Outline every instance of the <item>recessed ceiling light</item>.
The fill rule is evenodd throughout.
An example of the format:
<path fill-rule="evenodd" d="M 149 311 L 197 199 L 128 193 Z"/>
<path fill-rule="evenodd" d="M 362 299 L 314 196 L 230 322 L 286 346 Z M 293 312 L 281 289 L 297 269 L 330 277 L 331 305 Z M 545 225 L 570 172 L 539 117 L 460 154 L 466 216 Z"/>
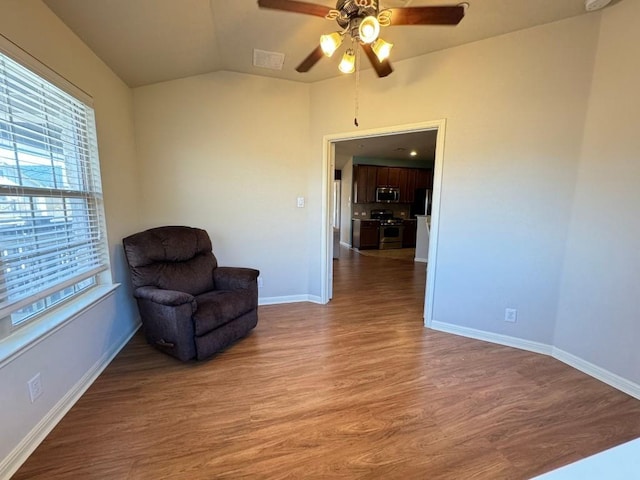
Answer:
<path fill-rule="evenodd" d="M 418 152 L 417 154 L 417 151 L 413 150 L 410 152 L 410 156 L 414 157 L 417 156 Z"/>

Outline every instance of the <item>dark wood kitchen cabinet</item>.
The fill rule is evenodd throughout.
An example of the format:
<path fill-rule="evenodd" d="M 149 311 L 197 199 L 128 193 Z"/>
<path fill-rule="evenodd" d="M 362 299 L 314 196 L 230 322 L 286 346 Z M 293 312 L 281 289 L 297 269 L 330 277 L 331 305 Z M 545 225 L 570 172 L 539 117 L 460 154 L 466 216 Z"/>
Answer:
<path fill-rule="evenodd" d="M 417 170 L 409 168 L 401 168 L 400 171 L 399 177 L 400 199 L 400 203 L 413 203 L 415 196 L 415 188 L 416 174 Z"/>
<path fill-rule="evenodd" d="M 376 167 L 376 173 L 377 171 L 376 180 L 377 186 L 390 186 L 388 185 L 389 177 L 389 168 L 387 167 Z"/>
<path fill-rule="evenodd" d="M 353 170 L 353 202 L 357 204 L 375 203 L 376 198 L 376 187 L 383 186 L 398 187 L 400 190 L 400 203 L 412 203 L 415 199 L 415 193 L 416 189 L 422 189 L 431 190 L 433 181 L 433 171 L 430 169 L 378 166 L 368 165 L 354 165 Z"/>
<path fill-rule="evenodd" d="M 398 167 L 389 167 L 388 182 L 388 186 L 395 187 L 399 187 L 401 186 L 400 181 L 401 171 L 406 170 L 406 169 Z"/>
<path fill-rule="evenodd" d="M 429 169 L 417 169 L 416 172 L 415 185 L 415 189 L 426 189 L 431 190 L 433 183 L 433 170 Z"/>
<path fill-rule="evenodd" d="M 404 229 L 403 230 L 403 237 L 402 248 L 414 248 L 416 245 L 417 219 L 405 219 L 403 222 Z"/>
<path fill-rule="evenodd" d="M 377 166 L 361 165 L 353 166 L 353 202 L 358 204 L 371 203 L 375 203 L 375 198 L 377 183 Z"/>
<path fill-rule="evenodd" d="M 382 187 L 401 187 L 400 179 L 401 175 L 401 171 L 406 170 L 405 168 L 395 167 L 377 167 L 377 186 Z"/>
<path fill-rule="evenodd" d="M 359 249 L 377 249 L 379 245 L 379 234 L 380 222 L 376 220 L 366 220 L 354 219 L 352 222 L 352 247 Z"/>

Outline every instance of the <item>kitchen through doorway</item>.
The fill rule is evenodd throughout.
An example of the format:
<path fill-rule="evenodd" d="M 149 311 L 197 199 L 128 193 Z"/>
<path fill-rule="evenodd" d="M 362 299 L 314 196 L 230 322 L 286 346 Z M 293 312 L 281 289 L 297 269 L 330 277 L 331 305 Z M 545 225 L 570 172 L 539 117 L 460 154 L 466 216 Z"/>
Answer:
<path fill-rule="evenodd" d="M 323 210 L 324 214 L 322 299 L 325 304 L 333 297 L 333 275 L 334 261 L 339 262 L 340 250 L 358 248 L 354 251 L 369 256 L 408 258 L 406 254 L 410 249 L 416 263 L 425 262 L 427 279 L 425 291 L 424 318 L 426 326 L 430 325 L 437 264 L 437 240 L 442 172 L 445 120 L 326 136 L 324 140 L 324 189 Z M 415 189 L 415 173 L 424 171 L 433 176 L 427 187 L 418 180 L 419 189 Z M 419 228 L 414 251 L 410 246 L 416 231 L 416 224 Z M 387 175 L 391 171 L 391 180 Z"/>

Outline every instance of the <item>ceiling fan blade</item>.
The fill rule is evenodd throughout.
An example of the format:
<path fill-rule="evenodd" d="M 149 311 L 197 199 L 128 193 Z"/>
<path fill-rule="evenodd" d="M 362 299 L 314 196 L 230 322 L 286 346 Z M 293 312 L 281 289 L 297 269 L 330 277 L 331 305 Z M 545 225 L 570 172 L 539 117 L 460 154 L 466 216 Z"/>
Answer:
<path fill-rule="evenodd" d="M 322 17 L 324 18 L 331 11 L 331 7 L 292 0 L 258 0 L 259 7 L 286 11 Z"/>
<path fill-rule="evenodd" d="M 395 8 L 391 9 L 391 26 L 404 25 L 456 25 L 463 19 L 465 12 L 465 7 L 461 6 L 428 6 L 424 7 L 417 7 Z"/>
<path fill-rule="evenodd" d="M 308 72 L 324 55 L 321 46 L 318 46 L 296 67 L 296 71 L 303 73 Z"/>
<path fill-rule="evenodd" d="M 361 44 L 363 50 L 367 56 L 374 69 L 379 77 L 385 77 L 392 73 L 393 69 L 387 59 L 381 62 L 378 59 L 370 44 Z"/>

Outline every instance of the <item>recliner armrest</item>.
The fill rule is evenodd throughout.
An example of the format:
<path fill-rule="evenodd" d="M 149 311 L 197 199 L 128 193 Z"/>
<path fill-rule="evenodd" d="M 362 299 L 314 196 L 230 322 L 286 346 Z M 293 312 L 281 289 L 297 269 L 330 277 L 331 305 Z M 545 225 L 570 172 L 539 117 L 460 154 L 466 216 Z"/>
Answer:
<path fill-rule="evenodd" d="M 213 272 L 215 288 L 221 290 L 230 290 L 247 289 L 256 284 L 260 272 L 258 270 L 250 268 L 232 267 L 217 267 Z"/>
<path fill-rule="evenodd" d="M 155 303 L 168 306 L 179 306 L 188 303 L 192 303 L 195 309 L 196 304 L 194 296 L 187 293 L 173 290 L 164 290 L 156 287 L 148 286 L 143 286 L 134 290 L 134 298 L 150 300 Z"/>

